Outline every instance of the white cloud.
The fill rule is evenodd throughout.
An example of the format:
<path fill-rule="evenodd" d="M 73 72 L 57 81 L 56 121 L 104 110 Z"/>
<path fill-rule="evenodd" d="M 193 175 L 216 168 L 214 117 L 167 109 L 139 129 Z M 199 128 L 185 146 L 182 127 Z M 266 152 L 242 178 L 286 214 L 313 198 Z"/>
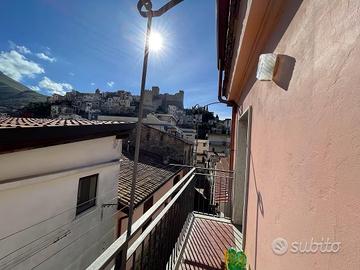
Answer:
<path fill-rule="evenodd" d="M 71 72 L 67 73 L 71 76 L 75 76 L 75 73 Z"/>
<path fill-rule="evenodd" d="M 10 45 L 10 48 L 19 52 L 19 53 L 26 54 L 31 54 L 31 50 L 24 46 L 21 46 L 16 44 L 12 41 L 8 41 Z"/>
<path fill-rule="evenodd" d="M 67 91 L 71 91 L 73 88 L 73 86 L 67 83 L 58 83 L 53 81 L 47 77 L 46 76 L 39 82 L 39 86 L 42 88 L 49 90 L 49 92 L 53 94 L 57 94 L 64 95 Z"/>
<path fill-rule="evenodd" d="M 91 85 L 94 86 L 96 84 L 93 82 L 91 82 Z"/>
<path fill-rule="evenodd" d="M 108 82 L 107 81 L 107 85 L 111 88 L 114 86 L 114 82 L 112 81 Z"/>
<path fill-rule="evenodd" d="M 41 59 L 47 61 L 51 62 L 55 62 L 56 60 L 56 58 L 53 58 L 43 53 L 36 53 L 36 56 Z"/>
<path fill-rule="evenodd" d="M 27 77 L 32 78 L 37 74 L 41 74 L 45 72 L 43 68 L 38 64 L 28 59 L 24 56 L 15 50 L 11 50 L 10 52 L 6 52 L 0 51 L 0 70 L 6 75 L 14 79 L 15 80 L 20 81 L 23 77 Z"/>
<path fill-rule="evenodd" d="M 27 54 L 31 54 L 31 51 L 27 48 L 24 46 L 22 46 L 16 45 L 17 52 L 18 50 L 20 53 Z"/>
<path fill-rule="evenodd" d="M 30 89 L 34 91 L 40 91 L 40 87 L 36 86 L 29 86 Z"/>

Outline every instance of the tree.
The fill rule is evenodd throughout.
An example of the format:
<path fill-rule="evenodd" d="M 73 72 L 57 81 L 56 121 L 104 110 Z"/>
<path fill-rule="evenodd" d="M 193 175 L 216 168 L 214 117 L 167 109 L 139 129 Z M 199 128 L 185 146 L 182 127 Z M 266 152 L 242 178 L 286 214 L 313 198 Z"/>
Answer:
<path fill-rule="evenodd" d="M 23 117 L 42 118 L 49 118 L 51 114 L 51 107 L 50 103 L 46 102 L 37 102 L 35 103 L 30 103 L 26 106 L 21 109 L 20 112 L 20 116 Z"/>

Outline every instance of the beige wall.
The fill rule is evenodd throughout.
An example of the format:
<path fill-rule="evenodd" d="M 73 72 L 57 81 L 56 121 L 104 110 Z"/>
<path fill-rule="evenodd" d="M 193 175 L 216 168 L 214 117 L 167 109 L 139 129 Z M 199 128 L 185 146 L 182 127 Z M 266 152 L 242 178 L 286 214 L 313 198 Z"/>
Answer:
<path fill-rule="evenodd" d="M 197 143 L 197 147 L 196 150 L 197 154 L 207 154 L 207 153 L 209 150 L 209 141 L 207 140 L 203 140 L 199 139 L 195 142 Z"/>
<path fill-rule="evenodd" d="M 339 269 L 354 270 L 360 268 L 360 194 L 360 91 L 360 2 L 356 0 L 344 1 L 315 1 L 305 0 L 294 10 L 294 6 L 284 8 L 280 21 L 262 52 L 273 52 L 293 57 L 296 61 L 288 89 L 281 83 L 255 81 L 255 70 L 250 76 L 239 103 L 245 109 L 251 105 L 253 109 L 251 140 L 250 175 L 246 243 L 246 249 L 251 269 L 284 269 Z M 294 254 L 290 252 L 280 256 L 274 254 L 271 247 L 273 240 L 278 237 L 284 237 L 290 244 L 294 241 L 310 242 L 312 237 L 316 241 L 321 241 L 322 237 L 341 242 L 341 250 L 335 254 Z M 283 72 L 284 77 L 291 75 L 291 68 Z M 290 16 L 295 11 L 295 16 Z"/>

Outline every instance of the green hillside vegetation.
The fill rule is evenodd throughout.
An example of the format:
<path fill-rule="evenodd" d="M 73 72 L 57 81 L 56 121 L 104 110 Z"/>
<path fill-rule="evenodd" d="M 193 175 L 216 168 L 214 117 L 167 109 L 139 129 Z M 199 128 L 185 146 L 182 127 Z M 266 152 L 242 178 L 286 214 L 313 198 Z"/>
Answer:
<path fill-rule="evenodd" d="M 45 102 L 47 99 L 47 97 L 32 90 L 18 82 L 10 78 L 4 74 L 0 72 L 0 111 L 10 111 L 19 109 L 31 103 L 38 102 Z"/>

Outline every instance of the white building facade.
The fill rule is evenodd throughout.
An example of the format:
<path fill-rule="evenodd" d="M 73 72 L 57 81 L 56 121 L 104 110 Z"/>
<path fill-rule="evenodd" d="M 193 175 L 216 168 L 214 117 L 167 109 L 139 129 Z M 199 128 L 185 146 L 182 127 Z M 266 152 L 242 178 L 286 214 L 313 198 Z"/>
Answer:
<path fill-rule="evenodd" d="M 39 133 L 39 137 L 43 138 L 43 129 L 51 129 L 47 141 L 43 141 L 44 146 L 35 148 L 33 140 L 28 142 L 32 144 L 29 149 L 16 149 L 12 152 L 8 151 L 9 146 L 0 145 L 0 213 L 2 217 L 0 232 L 0 269 L 84 269 L 106 248 L 116 239 L 116 221 L 119 166 L 119 159 L 121 152 L 121 141 L 118 134 L 126 132 L 122 124 L 107 126 L 104 130 L 102 125 L 98 124 L 92 128 L 88 126 L 58 127 L 30 127 L 30 132 Z M 76 140 L 73 142 L 45 145 L 51 141 L 55 133 L 65 132 L 61 139 L 58 135 L 58 142 L 64 142 L 64 138 Z M 86 140 L 79 137 L 85 130 L 87 135 Z M 0 137 L 6 133 L 7 128 L 2 128 L 0 132 Z M 8 145 L 16 142 L 9 138 Z"/>

